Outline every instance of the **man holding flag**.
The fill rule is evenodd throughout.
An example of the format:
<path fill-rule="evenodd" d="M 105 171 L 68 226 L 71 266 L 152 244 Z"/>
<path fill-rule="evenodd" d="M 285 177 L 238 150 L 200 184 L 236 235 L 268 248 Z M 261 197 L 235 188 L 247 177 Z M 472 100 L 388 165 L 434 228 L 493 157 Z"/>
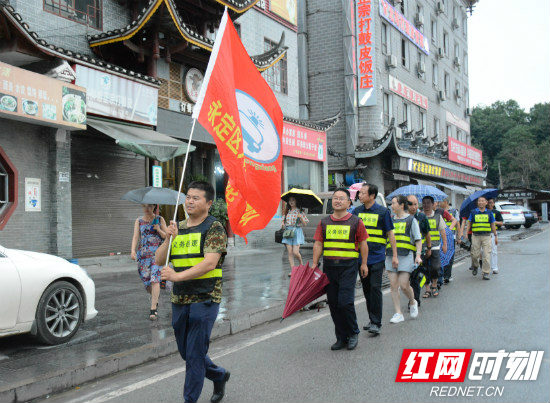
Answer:
<path fill-rule="evenodd" d="M 245 238 L 250 231 L 264 228 L 276 212 L 280 201 L 282 158 L 280 134 L 283 126 L 283 115 L 275 96 L 249 57 L 229 17 L 226 9 L 221 21 L 199 96 L 193 112 L 194 121 L 188 144 L 191 144 L 194 128 L 197 121 L 214 137 L 224 168 L 229 177 L 226 193 L 229 221 L 234 233 Z M 224 397 L 226 383 L 229 379 L 229 372 L 213 363 L 207 355 L 210 336 L 221 302 L 222 266 L 227 237 L 220 223 L 208 214 L 214 195 L 212 186 L 206 183 L 192 183 L 188 189 L 185 205 L 189 219 L 177 224 L 173 220 L 168 231 L 170 237 L 156 252 L 157 264 L 166 264 L 162 270 L 162 279 L 176 282 L 172 299 L 173 316 L 172 320 L 179 351 L 186 364 L 186 377 L 184 389 L 185 402 L 196 402 L 200 397 L 205 377 L 214 382 L 214 393 L 210 402 L 217 403 Z M 188 157 L 187 152 L 180 181 L 180 193 Z M 168 266 L 169 260 L 175 269 Z"/>

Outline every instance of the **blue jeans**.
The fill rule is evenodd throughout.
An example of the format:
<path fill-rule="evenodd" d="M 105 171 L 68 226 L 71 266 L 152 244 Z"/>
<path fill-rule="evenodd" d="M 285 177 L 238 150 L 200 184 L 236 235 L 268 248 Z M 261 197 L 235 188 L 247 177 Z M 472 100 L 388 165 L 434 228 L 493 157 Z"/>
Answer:
<path fill-rule="evenodd" d="M 184 398 L 185 402 L 196 402 L 199 398 L 201 394 L 205 377 L 214 382 L 223 381 L 226 371 L 225 369 L 214 364 L 207 355 L 211 332 L 219 310 L 219 304 L 209 301 L 184 305 L 176 304 L 172 304 L 172 325 L 174 330 L 179 352 L 181 356 L 186 362 L 186 370 L 184 392 Z"/>

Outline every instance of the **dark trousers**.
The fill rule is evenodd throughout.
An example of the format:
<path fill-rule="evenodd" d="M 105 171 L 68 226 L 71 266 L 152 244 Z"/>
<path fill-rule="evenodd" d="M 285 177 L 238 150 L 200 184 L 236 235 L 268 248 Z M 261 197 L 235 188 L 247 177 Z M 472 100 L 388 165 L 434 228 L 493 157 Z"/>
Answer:
<path fill-rule="evenodd" d="M 418 304 L 419 307 L 421 303 L 420 293 L 421 289 L 420 284 L 422 277 L 426 275 L 426 269 L 424 266 L 420 266 L 413 270 L 413 271 L 410 276 L 410 283 L 412 290 L 413 288 L 414 297 Z M 423 260 L 424 262 L 424 258 L 423 256 Z"/>
<path fill-rule="evenodd" d="M 440 255 L 440 251 L 438 250 L 433 250 L 431 251 L 431 255 L 428 259 L 427 262 L 428 276 L 428 280 L 431 281 L 435 279 L 438 279 L 440 272 L 441 266 Z"/>
<path fill-rule="evenodd" d="M 382 286 L 382 277 L 385 266 L 385 260 L 368 266 L 368 274 L 365 278 L 361 278 L 362 287 L 366 302 L 367 310 L 369 316 L 370 322 L 380 327 L 382 326 L 381 319 L 382 321 L 382 315 L 383 301 L 381 288 Z"/>
<path fill-rule="evenodd" d="M 205 377 L 214 382 L 222 381 L 226 372 L 224 368 L 216 366 L 207 355 L 211 332 L 219 310 L 219 304 L 210 301 L 183 305 L 177 304 L 172 304 L 172 325 L 174 330 L 179 352 L 181 356 L 186 362 L 186 370 L 184 392 L 184 398 L 185 402 L 196 402 L 199 398 L 202 390 Z"/>
<path fill-rule="evenodd" d="M 453 254 L 450 261 L 448 265 L 443 268 L 443 278 L 448 280 L 449 279 L 451 278 L 452 274 L 452 268 L 454 263 L 454 259 L 455 255 Z"/>
<path fill-rule="evenodd" d="M 326 289 L 327 293 L 327 299 L 332 319 L 335 326 L 335 332 L 337 340 L 347 341 L 350 336 L 359 333 L 354 302 L 355 298 L 355 285 L 358 272 L 357 259 L 345 260 L 335 264 L 328 259 L 324 259 L 324 271 L 330 282 Z"/>

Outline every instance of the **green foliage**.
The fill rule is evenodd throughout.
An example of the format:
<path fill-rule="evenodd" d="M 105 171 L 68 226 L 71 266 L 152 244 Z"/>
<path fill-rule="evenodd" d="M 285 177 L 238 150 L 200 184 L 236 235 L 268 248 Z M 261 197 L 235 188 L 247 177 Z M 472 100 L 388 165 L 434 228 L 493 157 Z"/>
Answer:
<path fill-rule="evenodd" d="M 471 132 L 473 145 L 483 150 L 484 160 L 488 165 L 488 181 L 498 186 L 499 180 L 498 164 L 500 161 L 504 186 L 522 186 L 546 189 L 550 188 L 550 163 L 549 159 L 550 137 L 550 103 L 536 104 L 527 114 L 514 99 L 505 102 L 499 101 L 488 107 L 474 107 L 471 119 Z"/>
<path fill-rule="evenodd" d="M 210 215 L 211 215 L 217 218 L 224 226 L 225 227 L 228 220 L 227 210 L 227 206 L 226 202 L 222 199 L 215 199 L 209 211 Z"/>

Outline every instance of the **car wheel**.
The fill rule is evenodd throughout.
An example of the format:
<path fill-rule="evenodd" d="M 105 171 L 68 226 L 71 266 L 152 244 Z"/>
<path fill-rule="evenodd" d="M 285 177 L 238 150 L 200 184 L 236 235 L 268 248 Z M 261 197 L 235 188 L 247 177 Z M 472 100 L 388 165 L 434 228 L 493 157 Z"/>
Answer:
<path fill-rule="evenodd" d="M 522 226 L 520 225 L 514 225 L 510 227 L 514 229 L 518 229 Z"/>
<path fill-rule="evenodd" d="M 527 229 L 531 227 L 532 225 L 532 223 L 528 223 L 530 224 L 524 224 L 524 227 Z"/>
<path fill-rule="evenodd" d="M 68 282 L 64 281 L 59 281 L 50 285 L 44 292 L 39 302 L 36 315 L 37 327 L 37 337 L 41 342 L 52 345 L 66 342 L 72 338 L 77 331 L 83 319 L 84 311 L 84 306 L 81 294 L 75 286 Z"/>

